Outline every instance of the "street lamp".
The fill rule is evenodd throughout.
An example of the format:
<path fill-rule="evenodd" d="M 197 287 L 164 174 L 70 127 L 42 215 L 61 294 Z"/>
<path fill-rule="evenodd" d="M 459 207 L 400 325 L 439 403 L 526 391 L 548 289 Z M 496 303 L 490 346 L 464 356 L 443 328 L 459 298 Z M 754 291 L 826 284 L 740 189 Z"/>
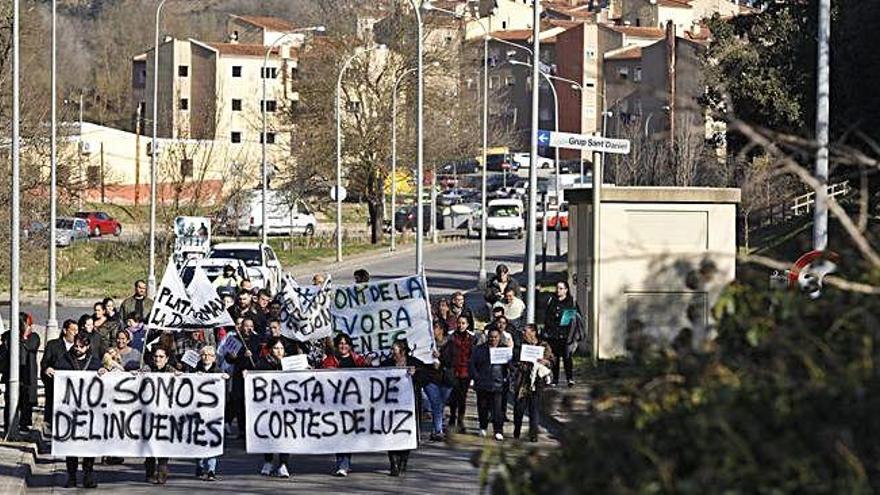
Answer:
<path fill-rule="evenodd" d="M 529 204 L 526 266 L 527 278 L 527 312 L 526 317 L 527 323 L 534 324 L 535 320 L 536 273 L 535 230 L 536 205 L 538 140 L 539 126 L 539 109 L 540 21 L 540 0 L 533 0 L 532 49 L 532 76 L 531 135 L 529 181 Z"/>
<path fill-rule="evenodd" d="M 46 327 L 46 338 L 54 334 L 58 327 L 56 308 L 56 262 L 57 258 L 56 235 L 57 207 L 57 72 L 57 33 L 56 29 L 57 11 L 57 0 L 52 0 L 51 9 L 51 127 L 50 153 L 49 228 L 48 305 L 48 315 Z"/>
<path fill-rule="evenodd" d="M 159 42 L 159 30 L 161 10 L 167 0 L 160 0 L 156 8 L 154 30 L 153 90 L 152 113 L 152 132 L 150 162 L 150 172 L 151 176 L 150 195 L 149 260 L 148 283 L 148 290 L 150 297 L 154 297 L 156 289 L 155 266 L 156 224 L 157 176 L 157 168 L 156 157 L 158 152 L 157 139 L 158 102 Z"/>
<path fill-rule="evenodd" d="M 416 271 L 419 275 L 424 272 L 423 253 L 423 195 L 424 169 L 423 156 L 424 148 L 423 119 L 424 88 L 423 45 L 423 32 L 424 28 L 421 16 L 420 7 L 415 0 L 409 0 L 415 14 L 417 25 L 417 72 L 418 76 L 417 89 L 417 225 L 416 248 Z"/>
<path fill-rule="evenodd" d="M 314 26 L 312 27 L 300 28 L 286 33 L 275 40 L 267 49 L 265 53 L 262 69 L 262 103 L 261 107 L 262 119 L 261 144 L 261 165 L 262 187 L 262 203 L 261 210 L 262 220 L 261 224 L 262 240 L 262 244 L 268 244 L 267 211 L 268 174 L 267 163 L 267 84 L 268 74 L 267 69 L 268 57 L 274 47 L 279 45 L 281 41 L 294 34 L 306 32 L 316 32 L 323 33 L 327 29 L 323 26 Z"/>
<path fill-rule="evenodd" d="M 357 50 L 353 54 L 344 61 L 338 76 L 336 90 L 336 103 L 335 107 L 337 154 L 336 155 L 336 185 L 335 189 L 336 209 L 336 261 L 341 263 L 342 259 L 342 187 L 341 183 L 342 169 L 342 149 L 341 104 L 342 82 L 344 74 L 351 64 L 362 52 Z M 377 45 L 364 51 L 382 50 L 385 49 L 385 45 Z"/>
<path fill-rule="evenodd" d="M 10 327 L 8 342 L 12 343 L 9 347 L 9 363 L 19 363 L 19 347 L 16 343 L 20 341 L 19 315 L 20 273 L 20 124 L 20 11 L 19 0 L 13 0 L 12 49 L 12 116 L 11 129 L 12 133 L 11 144 L 11 205 L 10 209 L 11 231 L 10 254 Z M 6 385 L 8 401 L 5 406 L 6 439 L 13 438 L 17 432 L 19 393 L 19 365 L 10 365 Z"/>

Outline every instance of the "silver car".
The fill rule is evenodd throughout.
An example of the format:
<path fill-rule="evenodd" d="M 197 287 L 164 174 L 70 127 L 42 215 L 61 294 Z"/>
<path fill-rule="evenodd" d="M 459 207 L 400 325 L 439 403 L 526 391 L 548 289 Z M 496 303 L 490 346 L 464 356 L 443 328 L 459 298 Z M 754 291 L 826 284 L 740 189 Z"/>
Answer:
<path fill-rule="evenodd" d="M 60 217 L 56 219 L 56 246 L 61 247 L 67 247 L 77 242 L 89 240 L 88 224 L 85 219 L 68 217 Z"/>

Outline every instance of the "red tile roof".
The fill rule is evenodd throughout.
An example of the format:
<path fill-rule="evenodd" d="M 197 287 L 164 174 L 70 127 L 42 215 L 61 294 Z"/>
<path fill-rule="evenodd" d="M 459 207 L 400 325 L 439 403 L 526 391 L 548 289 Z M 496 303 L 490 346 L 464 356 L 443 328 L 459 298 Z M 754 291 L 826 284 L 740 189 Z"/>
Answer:
<path fill-rule="evenodd" d="M 605 60 L 633 60 L 640 59 L 642 55 L 642 48 L 638 46 L 633 46 L 609 52 L 604 56 Z"/>
<path fill-rule="evenodd" d="M 293 23 L 281 18 L 266 16 L 242 16 L 230 14 L 231 17 L 238 19 L 258 27 L 273 31 L 280 31 L 285 32 L 294 30 L 296 27 Z"/>
<path fill-rule="evenodd" d="M 654 38 L 659 39 L 665 37 L 665 32 L 663 29 L 656 27 L 621 26 L 620 26 L 610 26 L 610 29 L 630 37 L 647 38 Z"/>

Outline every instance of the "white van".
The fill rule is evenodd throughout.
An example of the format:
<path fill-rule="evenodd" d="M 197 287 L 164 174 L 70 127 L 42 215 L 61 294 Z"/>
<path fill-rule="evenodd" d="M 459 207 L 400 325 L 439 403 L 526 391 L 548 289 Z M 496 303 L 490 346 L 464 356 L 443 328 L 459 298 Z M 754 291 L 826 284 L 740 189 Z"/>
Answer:
<path fill-rule="evenodd" d="M 293 205 L 287 204 L 281 192 L 273 190 L 267 190 L 267 226 L 268 234 L 287 234 L 291 232 L 309 236 L 314 235 L 317 224 L 315 217 L 304 203 L 298 201 Z M 262 190 L 256 189 L 243 192 L 241 197 L 230 202 L 227 207 L 227 216 L 241 234 L 260 235 L 263 222 L 262 215 Z"/>
<path fill-rule="evenodd" d="M 493 199 L 488 202 L 487 206 L 486 233 L 487 237 L 511 237 L 522 238 L 525 226 L 523 216 L 524 209 L 522 200 L 516 199 Z"/>

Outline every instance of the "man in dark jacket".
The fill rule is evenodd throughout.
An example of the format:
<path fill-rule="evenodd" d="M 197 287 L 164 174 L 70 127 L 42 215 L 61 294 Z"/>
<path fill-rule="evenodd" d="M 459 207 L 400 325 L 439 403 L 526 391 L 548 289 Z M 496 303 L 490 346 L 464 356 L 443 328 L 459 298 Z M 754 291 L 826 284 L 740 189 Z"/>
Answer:
<path fill-rule="evenodd" d="M 73 346 L 75 342 L 75 338 L 78 333 L 78 326 L 76 321 L 68 319 L 63 322 L 60 336 L 47 342 L 45 347 L 43 356 L 40 363 L 41 377 L 44 384 L 45 395 L 44 422 L 50 429 L 52 424 L 54 381 L 53 375 L 55 370 L 60 362 Z"/>
<path fill-rule="evenodd" d="M 55 370 L 76 371 L 95 371 L 100 375 L 105 373 L 106 369 L 102 367 L 102 358 L 91 353 L 91 340 L 87 334 L 83 333 L 77 335 L 73 345 L 68 352 L 61 356 L 56 365 L 48 374 L 54 378 Z M 82 463 L 84 475 L 83 480 L 83 488 L 97 488 L 97 481 L 93 470 L 95 461 L 95 457 L 82 457 Z M 68 476 L 66 487 L 71 488 L 77 487 L 77 471 L 79 463 L 79 457 L 66 457 L 66 464 Z"/>
<path fill-rule="evenodd" d="M 33 321 L 31 315 L 21 312 L 19 316 L 20 339 L 19 344 L 19 425 L 23 431 L 29 430 L 32 424 L 33 407 L 37 404 L 38 382 L 38 369 L 37 354 L 40 347 L 40 338 L 33 330 Z M 3 374 L 8 382 L 10 367 L 10 332 L 5 332 L 0 339 L 0 364 Z M 6 395 L 6 404 L 9 403 L 9 388 L 7 382 Z"/>
<path fill-rule="evenodd" d="M 471 355 L 469 373 L 473 381 L 477 397 L 478 417 L 481 436 L 486 437 L 490 415 L 492 421 L 495 440 L 503 441 L 503 425 L 505 417 L 502 409 L 504 388 L 508 370 L 508 363 L 491 364 L 491 349 L 501 347 L 501 333 L 494 329 L 489 332 L 487 343 L 476 347 Z"/>
<path fill-rule="evenodd" d="M 255 332 L 253 319 L 247 317 L 242 320 L 237 332 L 237 336 L 243 345 L 235 355 L 225 354 L 226 361 L 234 366 L 232 381 L 231 400 L 235 407 L 234 411 L 237 421 L 239 438 L 245 438 L 245 412 L 244 371 L 257 369 L 257 362 L 259 361 L 263 342 Z"/>
<path fill-rule="evenodd" d="M 515 294 L 518 295 L 520 290 L 518 282 L 510 275 L 508 266 L 500 263 L 496 268 L 495 275 L 487 284 L 484 294 L 486 302 L 490 307 L 501 301 L 505 292 L 508 288 L 513 289 Z"/>
<path fill-rule="evenodd" d="M 125 317 L 131 314 L 136 314 L 138 317 L 138 321 L 146 321 L 151 311 L 153 304 L 153 300 L 147 297 L 147 283 L 143 280 L 137 280 L 134 285 L 134 294 L 123 301 L 119 309 L 119 313 Z"/>

